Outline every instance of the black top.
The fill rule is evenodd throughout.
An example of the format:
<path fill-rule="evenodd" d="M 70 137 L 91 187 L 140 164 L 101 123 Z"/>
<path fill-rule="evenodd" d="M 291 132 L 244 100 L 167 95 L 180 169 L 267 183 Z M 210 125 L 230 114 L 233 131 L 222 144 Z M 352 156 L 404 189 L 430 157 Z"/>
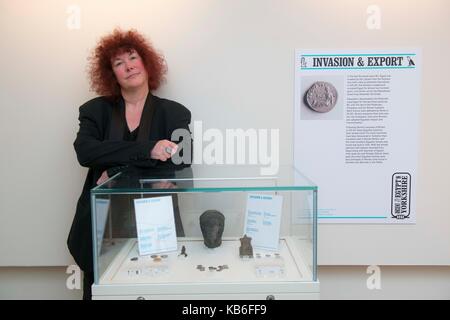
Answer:
<path fill-rule="evenodd" d="M 82 192 L 77 203 L 76 212 L 67 241 L 69 250 L 78 265 L 83 271 L 92 272 L 93 268 L 92 233 L 90 199 L 90 190 L 96 186 L 96 182 L 105 170 L 109 171 L 118 168 L 127 167 L 146 168 L 143 170 L 157 170 L 169 167 L 182 167 L 187 165 L 176 166 L 170 161 L 163 162 L 150 158 L 150 152 L 157 142 L 165 139 L 170 140 L 173 131 L 179 128 L 189 130 L 189 125 L 191 118 L 191 114 L 189 110 L 179 103 L 169 100 L 160 98 L 149 94 L 147 99 L 154 109 L 148 138 L 143 141 L 137 141 L 138 131 L 129 132 L 125 122 L 126 133 L 118 139 L 110 137 L 113 110 L 124 107 L 123 99 L 115 101 L 105 97 L 94 98 L 82 105 L 79 109 L 79 129 L 74 144 L 75 151 L 80 164 L 89 169 Z M 120 110 L 123 115 L 125 110 Z M 172 141 L 178 143 L 181 141 Z"/>
<path fill-rule="evenodd" d="M 127 126 L 126 127 L 124 131 L 125 131 L 123 136 L 123 140 L 126 141 L 136 141 L 139 131 L 139 126 L 132 131 L 130 132 Z"/>

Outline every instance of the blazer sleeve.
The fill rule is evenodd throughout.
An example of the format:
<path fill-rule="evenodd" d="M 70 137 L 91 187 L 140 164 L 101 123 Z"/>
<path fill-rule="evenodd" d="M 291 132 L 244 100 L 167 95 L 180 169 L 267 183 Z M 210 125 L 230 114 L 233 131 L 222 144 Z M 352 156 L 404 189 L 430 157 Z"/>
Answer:
<path fill-rule="evenodd" d="M 189 126 L 191 119 L 191 112 L 187 108 L 182 105 L 178 103 L 173 103 L 170 107 L 166 109 L 166 118 L 169 119 L 167 127 L 167 135 L 168 139 L 175 143 L 183 145 L 183 150 L 180 152 L 185 153 L 186 148 L 190 148 L 190 162 L 181 164 L 181 166 L 188 166 L 192 163 L 193 155 L 193 142 L 191 132 Z M 172 135 L 176 129 L 183 129 L 183 134 L 182 138 Z M 187 139 L 187 141 L 184 140 Z"/>
<path fill-rule="evenodd" d="M 165 169 L 170 170 L 183 168 L 191 165 L 193 156 L 192 149 L 192 140 L 191 133 L 189 129 L 189 125 L 191 121 L 191 113 L 186 107 L 174 101 L 163 99 L 161 99 L 159 103 L 161 103 L 160 107 L 164 110 L 163 117 L 165 124 L 165 130 L 162 139 L 166 139 L 178 144 L 181 142 L 183 143 L 183 149 L 180 155 L 183 156 L 184 149 L 187 147 L 191 148 L 190 156 L 190 161 L 187 163 L 175 164 L 170 158 L 166 161 L 155 160 L 147 161 L 143 160 L 134 162 L 133 165 L 137 167 L 144 168 L 155 167 L 159 169 Z M 171 134 L 177 129 L 184 129 L 184 138 L 189 139 L 189 143 L 188 143 L 182 139 L 175 139 Z"/>
<path fill-rule="evenodd" d="M 181 104 L 173 102 L 166 110 L 166 119 L 168 119 L 167 124 L 167 135 L 168 139 L 176 143 L 180 142 L 180 140 L 172 139 L 172 133 L 177 129 L 182 129 L 186 132 L 191 140 L 191 133 L 189 127 L 191 120 L 191 114 L 189 110 Z"/>
<path fill-rule="evenodd" d="M 102 140 L 101 127 L 102 120 L 100 115 L 96 115 L 88 106 L 81 106 L 79 110 L 79 130 L 76 138 L 74 142 L 74 146 L 79 163 L 85 167 L 105 167 L 131 165 L 135 163 L 144 162 L 150 166 L 156 164 L 156 161 L 150 158 L 151 151 L 156 143 L 156 141 L 147 141 L 143 142 L 133 141 L 114 141 Z"/>

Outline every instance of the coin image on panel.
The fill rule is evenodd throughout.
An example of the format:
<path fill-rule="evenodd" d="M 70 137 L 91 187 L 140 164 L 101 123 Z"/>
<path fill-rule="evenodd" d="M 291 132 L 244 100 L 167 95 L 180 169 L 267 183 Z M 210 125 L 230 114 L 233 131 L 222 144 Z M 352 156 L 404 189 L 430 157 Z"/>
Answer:
<path fill-rule="evenodd" d="M 318 81 L 313 84 L 306 92 L 305 97 L 305 101 L 308 106 L 313 110 L 320 113 L 324 113 L 328 112 L 332 110 L 336 104 L 338 96 L 337 90 L 332 84 L 328 82 Z"/>

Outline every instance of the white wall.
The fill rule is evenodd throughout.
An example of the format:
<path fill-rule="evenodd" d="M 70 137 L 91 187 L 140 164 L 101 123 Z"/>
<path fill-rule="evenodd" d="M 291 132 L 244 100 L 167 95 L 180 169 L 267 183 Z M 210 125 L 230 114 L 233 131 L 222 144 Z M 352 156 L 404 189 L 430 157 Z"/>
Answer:
<path fill-rule="evenodd" d="M 355 266 L 351 267 L 339 266 L 319 267 L 319 276 L 321 283 L 321 299 L 446 299 L 450 299 L 450 267 L 431 267 L 381 266 L 381 290 L 367 290 L 366 281 L 370 275 L 366 273 L 367 266 Z M 0 299 L 81 299 L 82 295 L 81 290 L 67 290 L 66 285 L 67 276 L 65 268 L 0 268 Z"/>
<path fill-rule="evenodd" d="M 33 300 L 62 299 L 67 300 L 78 299 L 82 299 L 82 290 L 71 290 L 67 289 L 66 282 L 70 274 L 66 274 L 66 267 L 17 267 L 13 268 L 3 267 L 0 270 L 0 300 L 8 299 Z"/>
<path fill-rule="evenodd" d="M 381 276 L 380 280 L 381 288 L 371 290 L 367 288 L 367 280 L 373 273 L 367 274 L 367 266 L 323 266 L 319 268 L 319 275 L 321 283 L 321 299 L 397 299 L 401 300 L 418 299 L 450 299 L 450 267 L 431 267 L 409 266 L 380 266 Z"/>
<path fill-rule="evenodd" d="M 0 80 L 0 144 L 1 148 L 0 167 L 0 266 L 30 266 L 32 269 L 2 269 L 1 293 L 5 286 L 27 288 L 37 280 L 36 287 L 41 288 L 42 280 L 52 284 L 53 297 L 59 297 L 61 273 L 45 266 L 60 266 L 72 263 L 65 242 L 86 171 L 78 166 L 72 145 L 77 129 L 78 106 L 95 95 L 89 91 L 85 71 L 87 54 L 101 36 L 117 25 L 125 28 L 134 27 L 146 34 L 165 55 L 169 65 L 168 82 L 157 94 L 182 102 L 192 110 L 194 120 L 203 120 L 205 128 L 280 128 L 280 159 L 282 163 L 292 163 L 293 55 L 295 48 L 363 48 L 422 47 L 424 64 L 419 165 L 418 222 L 424 225 L 450 213 L 448 197 L 450 150 L 448 146 L 450 109 L 447 100 L 450 48 L 448 15 L 450 4 L 447 0 L 422 1 L 418 0 L 375 1 L 382 11 L 382 29 L 375 31 L 366 29 L 367 7 L 374 3 L 370 0 L 246 0 L 158 0 L 146 1 L 96 0 L 64 0 L 16 1 L 0 0 L 0 69 L 2 73 Z M 392 269 L 393 278 L 417 281 L 420 288 L 434 282 L 435 294 L 447 298 L 444 284 L 431 276 L 436 268 Z M 323 294 L 347 296 L 342 292 L 334 291 L 339 283 L 338 275 L 348 277 L 355 287 L 359 282 L 360 273 L 352 268 L 331 268 L 323 276 L 333 278 L 323 284 Z M 449 226 L 441 223 L 437 231 L 429 228 L 419 236 L 446 244 Z M 80 29 L 72 30 L 66 26 L 70 15 L 66 10 L 74 3 L 80 10 Z M 334 248 L 322 243 L 319 247 L 321 255 L 334 254 L 338 260 L 340 247 Z M 331 230 L 337 237 L 352 226 Z M 365 261 L 371 264 L 371 252 L 361 251 Z M 442 250 L 425 244 L 421 250 Z M 376 242 L 377 226 L 370 230 Z M 31 280 L 25 283 L 21 280 L 27 273 Z M 407 270 L 413 270 L 406 278 L 401 277 Z M 448 271 L 436 273 L 444 278 Z M 394 288 L 404 289 L 399 282 Z M 334 287 L 327 290 L 327 282 Z M 405 289 L 405 294 L 414 294 Z"/>
<path fill-rule="evenodd" d="M 33 266 L 66 265 L 71 262 L 65 242 L 86 171 L 78 165 L 72 145 L 77 129 L 77 107 L 91 97 L 85 71 L 87 54 L 100 37 L 118 25 L 124 28 L 135 27 L 149 37 L 166 56 L 169 67 L 168 82 L 157 94 L 180 101 L 192 110 L 194 120 L 202 120 L 205 128 L 280 128 L 280 162 L 292 163 L 292 130 L 294 66 L 294 48 L 364 48 L 419 47 L 423 50 L 423 86 L 421 111 L 417 226 L 393 226 L 390 237 L 414 236 L 421 244 L 416 251 L 389 252 L 376 249 L 381 233 L 387 226 L 321 226 L 319 242 L 319 261 L 328 264 L 370 264 L 375 263 L 444 264 L 450 238 L 448 216 L 450 205 L 448 201 L 450 150 L 448 146 L 450 109 L 446 97 L 450 68 L 449 13 L 450 3 L 445 0 L 421 1 L 377 1 L 381 14 L 381 30 L 367 29 L 367 8 L 374 2 L 367 0 L 318 1 L 314 0 L 189 0 L 121 1 L 117 0 L 77 1 L 45 0 L 37 1 L 14 1 L 0 0 L 0 69 L 1 145 L 0 172 L 2 182 L 0 189 L 0 266 Z M 80 29 L 70 29 L 74 11 L 66 12 L 75 4 L 79 10 Z M 340 235 L 354 234 L 355 241 L 346 242 Z M 356 251 L 351 243 L 360 243 Z M 420 259 L 412 259 L 421 251 Z"/>

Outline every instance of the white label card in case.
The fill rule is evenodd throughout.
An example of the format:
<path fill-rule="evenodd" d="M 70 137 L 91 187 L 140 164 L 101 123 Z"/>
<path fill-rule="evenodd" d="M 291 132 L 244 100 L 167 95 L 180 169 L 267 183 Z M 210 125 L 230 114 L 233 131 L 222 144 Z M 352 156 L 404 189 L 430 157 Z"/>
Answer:
<path fill-rule="evenodd" d="M 139 254 L 144 255 L 177 250 L 177 241 L 172 200 L 172 196 L 164 196 L 160 197 L 134 199 L 138 242 Z"/>
<path fill-rule="evenodd" d="M 282 196 L 276 196 L 261 194 L 249 194 L 247 198 L 247 206 L 244 232 L 247 236 L 252 238 L 251 242 L 253 247 L 268 250 L 277 251 L 279 242 L 282 207 Z"/>

